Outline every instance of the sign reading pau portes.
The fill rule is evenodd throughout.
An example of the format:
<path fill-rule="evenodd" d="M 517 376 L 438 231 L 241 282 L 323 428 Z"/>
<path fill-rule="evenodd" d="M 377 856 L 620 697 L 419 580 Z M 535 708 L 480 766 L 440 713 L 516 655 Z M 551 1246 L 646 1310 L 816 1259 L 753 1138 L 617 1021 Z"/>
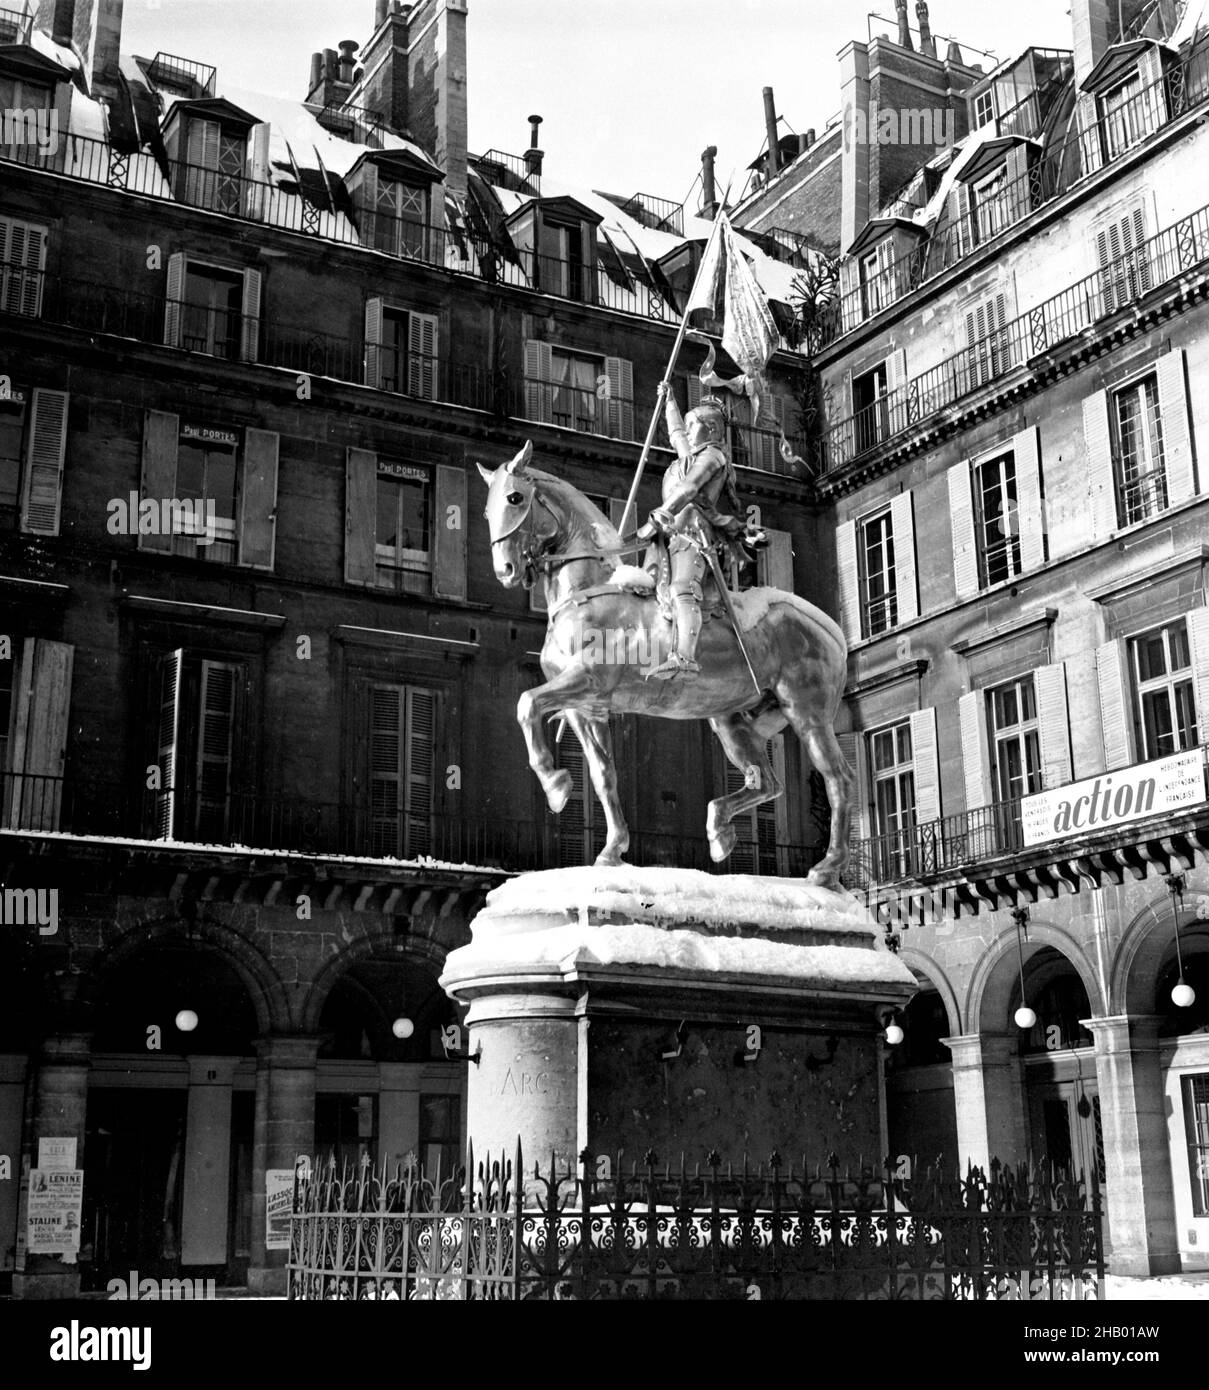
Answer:
<path fill-rule="evenodd" d="M 1022 799 L 1022 826 L 1024 845 L 1030 846 L 1140 819 L 1147 816 L 1199 804 L 1206 799 L 1202 754 L 1200 748 L 1151 762 L 1117 770 Z"/>

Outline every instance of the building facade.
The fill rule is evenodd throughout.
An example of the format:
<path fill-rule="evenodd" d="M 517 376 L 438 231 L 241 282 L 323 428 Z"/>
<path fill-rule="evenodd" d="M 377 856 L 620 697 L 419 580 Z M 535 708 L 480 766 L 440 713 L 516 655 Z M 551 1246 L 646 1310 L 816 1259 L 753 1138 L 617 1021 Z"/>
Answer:
<path fill-rule="evenodd" d="M 0 1157 L 0 1272 L 20 1296 L 59 1296 L 121 1274 L 206 1276 L 259 1289 L 283 1287 L 284 1252 L 273 1214 L 300 1154 L 331 1151 L 351 1165 L 417 1158 L 450 1171 L 462 1152 L 465 1066 L 437 976 L 490 887 L 510 872 L 589 860 L 604 838 L 578 749 L 559 745 L 576 790 L 561 820 L 547 814 L 513 719 L 519 694 L 540 680 L 541 598 L 501 589 L 493 576 L 477 462 L 493 468 L 533 440 L 536 462 L 581 486 L 617 521 L 709 223 L 674 204 L 640 194 L 601 195 L 544 169 L 536 122 L 524 154 L 466 150 L 467 12 L 462 0 L 378 5 L 369 42 L 317 53 L 300 102 L 235 91 L 195 58 L 122 53 L 120 0 L 47 0 L 0 16 L 0 746 Z M 736 408 L 731 441 L 744 502 L 770 529 L 756 579 L 811 591 L 793 539 L 814 534 L 796 410 L 806 361 L 794 344 L 790 286 L 804 255 L 755 232 L 744 241 L 788 336 L 772 365 L 773 399 L 758 421 Z M 636 862 L 708 865 L 704 806 L 733 783 L 705 727 L 619 721 L 616 743 Z M 788 749 L 789 796 L 744 827 L 730 869 L 802 874 L 825 836 L 826 799 Z M 84 1182 L 77 1248 L 29 1247 L 30 1176 L 50 1165 L 52 1141 Z M 680 360 L 675 387 L 686 408 L 704 350 L 696 344 Z M 670 450 L 658 441 L 640 501 L 653 507 Z"/>

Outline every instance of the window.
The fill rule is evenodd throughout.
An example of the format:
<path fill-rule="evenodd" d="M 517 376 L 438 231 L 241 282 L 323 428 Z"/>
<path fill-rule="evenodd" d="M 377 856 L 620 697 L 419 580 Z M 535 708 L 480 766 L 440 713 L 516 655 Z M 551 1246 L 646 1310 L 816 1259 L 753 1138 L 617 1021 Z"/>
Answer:
<path fill-rule="evenodd" d="M 1182 1083 L 1193 1209 L 1194 1217 L 1209 1217 L 1209 1073 L 1183 1076 Z"/>
<path fill-rule="evenodd" d="M 191 263 L 185 276 L 184 299 L 181 308 L 181 346 L 187 350 L 232 359 L 239 358 L 241 337 L 241 304 L 244 280 L 239 272 Z"/>
<path fill-rule="evenodd" d="M 184 200 L 196 206 L 233 216 L 241 215 L 247 151 L 247 139 L 244 133 L 225 129 L 218 122 L 194 118 L 189 121 L 186 145 L 184 177 Z"/>
<path fill-rule="evenodd" d="M 432 545 L 432 484 L 430 470 L 401 463 L 378 460 L 375 553 L 378 584 L 408 592 L 431 593 Z"/>
<path fill-rule="evenodd" d="M 1186 620 L 1180 620 L 1135 638 L 1130 642 L 1132 671 L 1135 685 L 1139 740 L 1142 761 L 1148 761 L 1193 748 L 1199 744 L 1192 667 Z"/>
<path fill-rule="evenodd" d="M 1150 104 L 1144 99 L 1141 74 L 1136 72 L 1125 82 L 1101 95 L 1100 102 L 1103 127 L 1109 157 L 1113 158 L 1137 143 L 1147 135 L 1152 127 L 1149 118 Z"/>
<path fill-rule="evenodd" d="M 437 399 L 438 361 L 438 320 L 435 315 L 413 312 L 409 310 L 383 307 L 382 319 L 379 385 L 381 389 L 430 400 Z"/>
<path fill-rule="evenodd" d="M 974 464 L 974 498 L 980 584 L 984 587 L 1009 579 L 1019 574 L 1022 568 L 1015 458 L 1012 451 Z"/>
<path fill-rule="evenodd" d="M 1030 675 L 987 691 L 988 727 L 997 801 L 1012 801 L 1042 789 L 1040 736 L 1034 678 Z"/>
<path fill-rule="evenodd" d="M 590 433 L 598 433 L 598 415 L 603 420 L 604 412 L 598 408 L 597 384 L 603 375 L 603 359 L 551 349 L 552 379 L 554 383 L 551 406 L 553 424 Z"/>
<path fill-rule="evenodd" d="M 0 110 L 12 116 L 15 112 L 23 110 L 48 111 L 53 103 L 53 93 L 50 87 L 41 83 L 33 83 L 0 73 Z"/>
<path fill-rule="evenodd" d="M 236 560 L 236 497 L 237 455 L 235 442 L 220 443 L 184 437 L 179 441 L 175 495 L 177 500 L 200 502 L 205 516 L 214 515 L 213 539 L 196 538 L 192 532 L 173 536 L 173 554 L 233 565 Z"/>
<path fill-rule="evenodd" d="M 583 300 L 591 299 L 584 247 L 584 231 L 581 224 L 559 222 L 543 214 L 540 224 L 537 273 L 537 287 L 562 297 Z"/>
<path fill-rule="evenodd" d="M 1127 525 L 1155 515 L 1165 510 L 1169 503 L 1164 457 L 1163 434 L 1160 416 L 1157 374 L 1152 373 L 1114 394 L 1112 415 L 1117 461 L 1117 485 L 1123 524 Z"/>
<path fill-rule="evenodd" d="M 899 878 L 911 872 L 912 833 L 916 811 L 912 737 L 910 721 L 869 735 L 869 761 L 872 783 L 876 839 L 874 844 L 875 872 L 882 881 Z"/>
<path fill-rule="evenodd" d="M 989 240 L 1011 222 L 1007 199 L 1007 164 L 1000 164 L 992 173 L 973 185 L 974 210 L 979 241 Z"/>
<path fill-rule="evenodd" d="M 48 233 L 47 227 L 0 216 L 0 312 L 36 317 L 41 313 Z"/>
<path fill-rule="evenodd" d="M 428 194 L 427 187 L 389 178 L 379 170 L 372 243 L 375 248 L 400 257 L 424 258 L 427 252 Z"/>
<path fill-rule="evenodd" d="M 973 128 L 977 129 L 987 125 L 995 119 L 996 113 L 994 89 L 989 88 L 974 97 L 974 111 Z"/>
<path fill-rule="evenodd" d="M 369 756 L 368 783 L 370 790 L 369 823 L 370 852 L 375 856 L 408 857 L 429 853 L 432 848 L 433 761 L 435 696 L 432 691 L 408 685 L 373 684 L 369 691 Z"/>
<path fill-rule="evenodd" d="M 633 366 L 628 359 L 612 357 L 601 358 L 582 353 L 556 349 L 548 343 L 533 339 L 525 342 L 525 418 L 615 438 L 634 439 Z"/>
<path fill-rule="evenodd" d="M 4 525 L 10 524 L 7 518 L 15 518 L 20 496 L 21 460 L 25 418 L 24 393 L 11 390 L 7 398 L 0 396 L 0 518 L 6 518 Z"/>
<path fill-rule="evenodd" d="M 861 564 L 860 573 L 863 635 L 873 636 L 894 626 L 897 621 L 897 583 L 891 514 L 888 510 L 859 523 L 859 553 Z"/>
<path fill-rule="evenodd" d="M 888 393 L 888 363 L 882 362 L 870 371 L 852 378 L 852 402 L 855 421 L 855 445 L 857 454 L 867 451 L 889 436 L 890 430 Z"/>
<path fill-rule="evenodd" d="M 895 300 L 893 253 L 893 244 L 888 237 L 879 242 L 871 252 L 861 257 L 859 263 L 859 274 L 863 312 L 866 317 L 872 316 Z"/>

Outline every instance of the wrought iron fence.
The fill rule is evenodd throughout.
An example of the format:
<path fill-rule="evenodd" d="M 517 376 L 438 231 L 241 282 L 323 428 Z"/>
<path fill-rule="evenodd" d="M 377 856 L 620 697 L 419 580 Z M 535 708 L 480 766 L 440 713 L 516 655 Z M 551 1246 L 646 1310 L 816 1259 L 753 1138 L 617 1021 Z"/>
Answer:
<path fill-rule="evenodd" d="M 301 1169 L 296 1179 L 287 1269 L 290 1300 L 861 1300 L 963 1301 L 1102 1298 L 1105 1270 L 1099 1184 L 1040 1164 L 970 1169 L 963 1179 L 932 1167 L 914 1174 L 887 1161 L 880 1172 L 842 1170 L 834 1154 L 812 1171 L 772 1155 L 764 1166 L 734 1169 L 713 1152 L 699 1165 L 660 1166 L 651 1152 L 626 1175 L 620 1162 L 584 1151 L 577 1171 L 551 1158 L 549 1168 L 518 1181 L 526 1171 L 519 1144 L 513 1161 L 475 1164 L 471 1147 L 465 1169 L 444 1181 L 410 1166 L 387 1172 L 336 1170 L 334 1163 Z"/>

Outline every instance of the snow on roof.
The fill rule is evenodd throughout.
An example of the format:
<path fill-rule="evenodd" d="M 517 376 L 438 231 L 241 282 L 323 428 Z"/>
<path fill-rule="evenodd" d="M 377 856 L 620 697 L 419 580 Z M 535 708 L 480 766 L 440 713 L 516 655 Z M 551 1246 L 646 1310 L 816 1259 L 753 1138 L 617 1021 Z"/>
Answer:
<path fill-rule="evenodd" d="M 103 104 L 77 91 L 72 94 L 69 121 L 70 134 L 106 143 L 108 137 L 108 126 L 106 110 Z"/>
<path fill-rule="evenodd" d="M 51 37 L 37 28 L 33 28 L 30 34 L 29 45 L 43 56 L 55 62 L 68 71 L 77 73 L 82 67 L 79 57 L 69 48 L 56 43 Z"/>
<path fill-rule="evenodd" d="M 979 128 L 966 137 L 964 142 L 957 147 L 957 153 L 944 174 L 936 191 L 924 208 L 916 210 L 911 219 L 919 225 L 930 226 L 935 223 L 946 204 L 958 172 L 968 164 L 988 141 L 998 138 L 995 126 L 991 124 Z"/>
<path fill-rule="evenodd" d="M 1209 0 L 1190 0 L 1175 29 L 1166 42 L 1176 48 L 1195 35 L 1205 21 L 1206 12 L 1209 7 Z"/>

